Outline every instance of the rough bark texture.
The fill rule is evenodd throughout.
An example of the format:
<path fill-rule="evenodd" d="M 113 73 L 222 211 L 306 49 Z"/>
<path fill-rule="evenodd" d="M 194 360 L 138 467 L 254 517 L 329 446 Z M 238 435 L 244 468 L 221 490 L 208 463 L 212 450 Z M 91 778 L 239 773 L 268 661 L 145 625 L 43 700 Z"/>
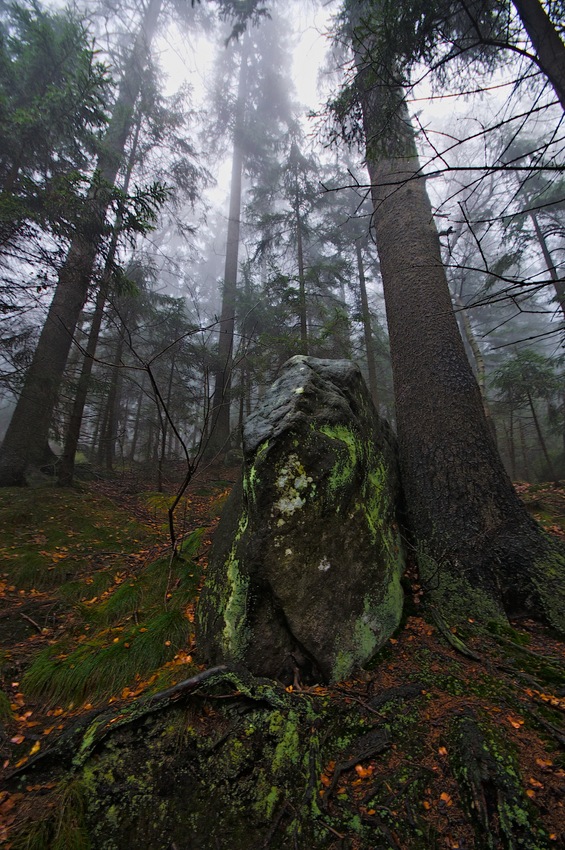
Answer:
<path fill-rule="evenodd" d="M 383 281 L 393 369 L 401 474 L 411 528 L 419 554 L 420 567 L 427 591 L 455 618 L 492 617 L 504 611 L 511 614 L 527 613 L 564 628 L 564 556 L 554 551 L 517 496 L 504 469 L 484 414 L 480 393 L 465 353 L 452 306 L 437 232 L 415 148 L 413 132 L 401 91 L 386 85 L 387 74 L 372 63 L 370 38 L 359 28 L 352 33 L 358 68 L 357 86 L 362 105 L 367 145 L 367 163 L 372 186 L 373 218 Z"/>
<path fill-rule="evenodd" d="M 547 76 L 555 91 L 563 108 L 565 109 L 565 46 L 554 26 L 539 0 L 512 0 L 513 4 L 516 9 L 535 50 L 539 66 Z"/>
<path fill-rule="evenodd" d="M 151 0 L 147 8 L 143 23 L 134 44 L 98 161 L 98 177 L 102 182 L 102 187 L 96 182 L 90 189 L 91 210 L 77 231 L 60 272 L 53 300 L 19 399 L 0 450 L 0 486 L 24 484 L 28 468 L 40 465 L 47 441 L 53 412 L 79 316 L 87 297 L 93 269 L 104 229 L 108 195 L 104 188 L 114 184 L 132 124 L 133 108 L 141 87 L 147 48 L 155 31 L 162 0 Z"/>
<path fill-rule="evenodd" d="M 397 627 L 403 606 L 400 579 L 403 563 L 401 544 L 395 518 L 398 489 L 395 458 L 387 427 L 380 424 L 358 367 L 348 361 L 331 361 L 297 356 L 291 359 L 244 429 L 244 480 L 226 508 L 216 535 L 198 615 L 200 653 L 213 664 L 222 659 L 242 663 L 253 672 L 292 683 L 294 677 L 326 681 L 345 678 L 356 665 L 367 663 Z"/>

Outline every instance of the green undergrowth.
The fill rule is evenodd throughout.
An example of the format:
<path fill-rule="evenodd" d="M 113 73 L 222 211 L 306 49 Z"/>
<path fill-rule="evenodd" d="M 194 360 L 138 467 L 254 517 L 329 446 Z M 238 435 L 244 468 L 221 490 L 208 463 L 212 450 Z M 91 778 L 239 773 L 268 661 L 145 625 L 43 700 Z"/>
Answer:
<path fill-rule="evenodd" d="M 136 682 L 148 678 L 190 644 L 192 626 L 186 611 L 195 598 L 201 571 L 195 561 L 201 535 L 200 531 L 193 533 L 185 548 L 192 558 L 163 558 L 149 564 L 136 575 L 125 579 L 102 597 L 89 604 L 83 603 L 78 606 L 83 625 L 82 634 L 67 636 L 42 650 L 35 658 L 22 679 L 22 689 L 33 698 L 45 700 L 51 704 L 76 704 L 110 696 L 126 686 L 135 687 Z"/>
<path fill-rule="evenodd" d="M 172 609 L 145 620 L 142 627 L 136 625 L 105 630 L 72 649 L 67 641 L 62 641 L 40 653 L 22 679 L 22 689 L 27 695 L 54 704 L 75 704 L 85 701 L 112 695 L 127 685 L 133 685 L 137 676 L 144 678 L 173 657 L 179 650 L 187 645 L 190 632 L 190 624 L 181 610 Z"/>
<path fill-rule="evenodd" d="M 112 570 L 120 569 L 122 557 L 154 544 L 156 540 L 155 532 L 137 522 L 123 509 L 109 499 L 95 494 L 89 490 L 70 490 L 52 487 L 39 489 L 27 488 L 4 488 L 0 490 L 0 558 L 4 580 L 20 588 L 43 590 L 57 587 L 108 564 Z"/>
<path fill-rule="evenodd" d="M 109 733 L 93 747 L 92 739 L 101 719 L 96 718 L 76 745 L 75 777 L 80 793 L 72 820 L 78 840 L 87 836 L 93 850 L 122 850 L 127 847 L 245 850 L 267 846 L 271 850 L 326 850 L 401 847 L 405 850 L 436 850 L 448 846 L 514 850 L 548 850 L 548 832 L 539 822 L 540 805 L 529 798 L 531 769 L 521 762 L 531 726 L 524 708 L 522 687 L 485 666 L 483 675 L 470 675 L 468 660 L 448 656 L 444 644 L 417 646 L 410 640 L 411 658 L 391 685 L 389 673 L 379 683 L 369 674 L 334 687 L 290 692 L 278 683 L 233 670 L 218 671 L 197 690 L 174 702 L 162 696 L 158 711 L 146 709 L 142 698 L 104 718 Z M 47 842 L 31 845 L 37 850 L 52 850 L 55 813 L 44 808 L 48 816 L 30 827 Z M 381 665 L 387 667 L 397 661 L 402 638 L 381 654 Z M 507 713 L 526 719 L 521 733 L 508 720 Z M 546 784 L 551 773 L 534 770 L 534 775 Z M 541 764 L 562 766 L 556 755 Z"/>
<path fill-rule="evenodd" d="M 75 779 L 70 779 L 60 783 L 53 795 L 53 807 L 56 813 L 47 818 L 35 820 L 30 819 L 26 827 L 20 831 L 11 844 L 12 850 L 91 850 L 91 842 L 85 824 L 85 789 L 83 783 Z"/>

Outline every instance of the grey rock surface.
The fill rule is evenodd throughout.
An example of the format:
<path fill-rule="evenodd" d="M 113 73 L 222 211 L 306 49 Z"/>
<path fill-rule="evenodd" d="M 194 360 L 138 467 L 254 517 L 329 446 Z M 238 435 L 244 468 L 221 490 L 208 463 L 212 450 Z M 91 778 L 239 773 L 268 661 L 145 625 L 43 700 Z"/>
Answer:
<path fill-rule="evenodd" d="M 243 475 L 226 504 L 215 539 L 197 615 L 199 654 L 209 662 L 230 661 L 243 664 L 254 673 L 287 681 L 334 681 L 345 678 L 355 667 L 368 662 L 398 626 L 402 609 L 400 578 L 403 568 L 403 554 L 396 518 L 399 487 L 392 435 L 387 425 L 379 420 L 358 367 L 350 361 L 322 360 L 298 356 L 288 361 L 259 408 L 244 425 Z"/>

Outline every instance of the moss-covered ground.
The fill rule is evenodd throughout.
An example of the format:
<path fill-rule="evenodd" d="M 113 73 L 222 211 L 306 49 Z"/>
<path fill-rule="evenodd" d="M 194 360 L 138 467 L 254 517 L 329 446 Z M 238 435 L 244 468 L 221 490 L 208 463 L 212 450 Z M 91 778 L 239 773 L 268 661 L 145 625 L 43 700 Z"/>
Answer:
<path fill-rule="evenodd" d="M 117 485 L 93 486 L 71 493 L 55 489 L 0 491 L 2 681 L 0 688 L 1 763 L 5 779 L 0 795 L 0 843 L 9 848 L 117 850 L 140 846 L 153 850 L 292 848 L 431 850 L 435 848 L 533 850 L 565 846 L 565 680 L 563 643 L 530 620 L 479 630 L 472 620 L 449 641 L 428 609 L 413 565 L 404 579 L 408 600 L 402 625 L 369 668 L 332 687 L 290 688 L 224 669 L 202 682 L 191 622 L 208 542 L 226 487 L 210 478 L 195 483 L 182 508 L 186 529 L 183 560 L 171 563 L 166 550 L 165 501 L 160 493 L 131 494 Z M 552 533 L 563 533 L 565 495 L 552 488 L 524 492 Z M 183 679 L 193 683 L 171 691 Z"/>

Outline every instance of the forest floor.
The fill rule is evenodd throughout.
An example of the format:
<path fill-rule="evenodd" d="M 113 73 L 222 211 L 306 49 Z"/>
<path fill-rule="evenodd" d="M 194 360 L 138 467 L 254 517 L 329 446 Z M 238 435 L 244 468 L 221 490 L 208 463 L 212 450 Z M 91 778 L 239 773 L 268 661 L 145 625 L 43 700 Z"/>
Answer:
<path fill-rule="evenodd" d="M 184 558 L 171 562 L 166 513 L 173 491 L 158 494 L 132 473 L 116 479 L 84 482 L 71 491 L 54 487 L 0 490 L 0 766 L 5 782 L 0 791 L 0 847 L 63 847 L 54 827 L 42 845 L 29 827 L 52 817 L 60 777 L 34 767 L 79 723 L 104 711 L 121 712 L 147 694 L 159 693 L 202 672 L 195 655 L 194 607 L 205 571 L 207 552 L 221 508 L 238 471 L 218 467 L 196 475 L 176 513 Z M 413 565 L 405 578 L 407 601 L 403 624 L 369 669 L 338 685 L 286 691 L 286 698 L 355 713 L 361 729 L 387 728 L 386 744 L 358 748 L 345 736 L 333 742 L 323 739 L 323 757 L 314 792 L 321 802 L 315 813 L 328 838 L 323 847 L 459 848 L 500 847 L 565 847 L 565 697 L 565 644 L 531 620 L 477 632 L 470 620 L 468 634 L 453 634 L 430 616 Z M 473 730 L 487 728 L 486 737 L 498 736 L 512 756 L 501 758 L 502 770 L 519 785 L 490 800 L 486 785 L 496 781 L 496 769 L 475 752 L 478 780 L 463 780 L 451 752 L 472 745 Z M 565 490 L 549 485 L 515 485 L 536 519 L 565 543 Z M 514 833 L 521 817 L 535 820 L 536 844 L 509 841 L 503 822 L 503 807 L 520 792 L 528 813 L 515 816 Z M 287 845 L 277 834 L 289 827 L 292 805 L 284 800 L 272 808 L 262 847 L 308 847 L 295 838 Z M 217 700 L 198 702 L 207 728 L 223 722 Z M 463 744 L 454 732 L 454 723 L 471 722 Z M 382 843 L 366 844 L 369 827 Z M 500 845 L 487 843 L 487 833 L 500 835 Z"/>

